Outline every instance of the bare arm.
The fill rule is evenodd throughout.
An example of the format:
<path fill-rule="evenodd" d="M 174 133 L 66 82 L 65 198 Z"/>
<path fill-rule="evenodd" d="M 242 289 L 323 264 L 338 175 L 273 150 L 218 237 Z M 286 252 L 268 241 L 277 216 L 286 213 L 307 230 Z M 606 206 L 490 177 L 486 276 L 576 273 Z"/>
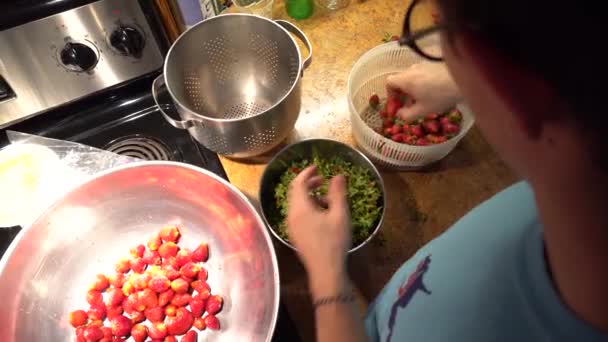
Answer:
<path fill-rule="evenodd" d="M 349 280 L 346 276 L 342 276 L 335 281 L 327 281 L 328 279 L 323 283 L 315 285 L 311 284 L 311 289 L 313 296 L 313 302 L 317 301 L 322 298 L 336 297 L 336 294 L 344 294 L 341 300 L 333 301 L 329 303 L 317 306 L 315 310 L 315 316 L 317 331 L 317 342 L 367 342 L 368 340 L 362 319 L 362 314 L 357 306 L 357 304 L 352 296 L 352 287 Z"/>
<path fill-rule="evenodd" d="M 287 222 L 289 235 L 308 274 L 313 303 L 316 307 L 315 312 L 318 342 L 350 342 L 367 341 L 362 319 L 354 300 L 345 298 L 353 295 L 351 284 L 346 272 L 346 254 L 351 245 L 352 232 L 346 195 L 346 179 L 341 176 L 333 178 L 330 182 L 327 196 L 328 210 L 320 210 L 309 196 L 310 190 L 319 186 L 324 179 L 317 177 L 315 167 L 309 167 L 301 172 L 291 183 L 289 193 Z"/>

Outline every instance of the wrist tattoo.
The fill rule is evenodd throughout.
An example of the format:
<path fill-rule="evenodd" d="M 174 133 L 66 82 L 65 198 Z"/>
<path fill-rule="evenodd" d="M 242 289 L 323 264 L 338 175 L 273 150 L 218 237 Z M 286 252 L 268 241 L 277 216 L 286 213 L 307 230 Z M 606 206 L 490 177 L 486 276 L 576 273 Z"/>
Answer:
<path fill-rule="evenodd" d="M 313 307 L 315 310 L 320 307 L 325 305 L 337 303 L 339 304 L 344 303 L 349 303 L 354 302 L 355 298 L 354 294 L 339 294 L 339 295 L 324 297 L 319 298 L 313 301 Z"/>

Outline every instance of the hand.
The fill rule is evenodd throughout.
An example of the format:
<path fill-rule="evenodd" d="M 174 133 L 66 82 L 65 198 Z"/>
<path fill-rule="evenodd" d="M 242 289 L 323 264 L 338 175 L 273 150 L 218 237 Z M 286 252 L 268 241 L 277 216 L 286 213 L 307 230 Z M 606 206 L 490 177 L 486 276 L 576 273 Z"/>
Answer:
<path fill-rule="evenodd" d="M 310 190 L 317 188 L 323 181 L 323 177 L 316 175 L 316 168 L 312 166 L 305 169 L 291 182 L 288 197 L 288 209 L 287 222 L 289 238 L 295 247 L 308 273 L 311 290 L 314 296 L 318 297 L 335 295 L 343 292 L 348 283 L 346 272 L 346 256 L 352 242 L 352 231 L 347 200 L 346 180 L 344 176 L 337 176 L 330 180 L 328 191 L 325 201 L 328 209 L 322 209 L 309 194 Z"/>
<path fill-rule="evenodd" d="M 453 81 L 444 63 L 424 62 L 413 65 L 403 72 L 387 77 L 387 90 L 389 94 L 399 93 L 403 93 L 411 97 L 415 101 L 406 103 L 405 107 L 400 109 L 396 115 L 405 121 L 410 122 L 431 113 L 439 113 L 444 112 L 455 107 L 456 104 L 461 101 L 461 95 L 456 85 Z"/>

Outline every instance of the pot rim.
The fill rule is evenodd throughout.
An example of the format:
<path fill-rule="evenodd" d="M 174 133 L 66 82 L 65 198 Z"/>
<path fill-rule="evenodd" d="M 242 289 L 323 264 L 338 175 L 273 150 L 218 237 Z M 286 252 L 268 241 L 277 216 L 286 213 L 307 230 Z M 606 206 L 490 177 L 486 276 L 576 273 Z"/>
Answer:
<path fill-rule="evenodd" d="M 302 76 L 303 65 L 302 64 L 302 55 L 299 46 L 289 32 L 284 28 L 273 20 L 256 15 L 243 13 L 231 13 L 217 16 L 204 20 L 194 25 L 181 34 L 173 43 L 170 48 L 165 59 L 163 67 L 163 76 L 167 90 L 171 96 L 171 100 L 176 104 L 179 112 L 184 111 L 196 117 L 196 120 L 203 120 L 222 123 L 227 122 L 236 122 L 251 119 L 267 113 L 273 110 L 282 103 L 292 94 L 294 89 L 299 83 Z M 192 110 L 183 104 L 177 99 L 171 86 L 167 81 L 167 72 L 170 58 L 180 41 L 191 31 L 201 26 L 209 23 L 215 20 L 219 20 L 232 17 L 253 17 L 257 20 L 262 20 L 274 25 L 281 30 L 289 37 L 298 54 L 298 72 L 295 80 L 288 91 L 270 107 L 264 111 L 258 113 L 254 115 L 243 118 L 216 118 L 203 115 Z"/>

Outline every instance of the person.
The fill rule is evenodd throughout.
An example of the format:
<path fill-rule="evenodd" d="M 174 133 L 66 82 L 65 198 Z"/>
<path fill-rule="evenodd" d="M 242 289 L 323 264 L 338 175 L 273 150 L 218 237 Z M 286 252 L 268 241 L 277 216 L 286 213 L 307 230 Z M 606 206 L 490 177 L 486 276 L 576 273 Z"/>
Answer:
<path fill-rule="evenodd" d="M 513 185 L 477 207 L 440 236 L 423 247 L 399 269 L 371 305 L 364 322 L 353 300 L 352 285 L 345 266 L 346 254 L 351 242 L 350 224 L 344 177 L 331 178 L 327 196 L 328 210 L 318 210 L 307 193 L 321 182 L 314 167 L 303 170 L 293 181 L 289 190 L 288 233 L 306 270 L 315 313 L 317 341 L 608 341 L 608 150 L 604 139 L 606 118 L 604 106 L 606 66 L 603 55 L 591 49 L 604 39 L 603 12 L 596 3 L 585 1 L 564 3 L 545 0 L 529 1 L 437 0 L 438 22 L 434 26 L 415 32 L 406 24 L 400 43 L 433 60 L 410 68 L 388 79 L 388 90 L 404 92 L 414 98 L 415 103 L 398 114 L 409 121 L 421 115 L 449 108 L 462 99 L 468 104 L 476 115 L 476 125 L 507 164 L 525 181 Z M 427 54 L 419 41 L 429 34 L 440 34 L 441 58 Z M 407 13 L 422 2 L 414 0 Z"/>

